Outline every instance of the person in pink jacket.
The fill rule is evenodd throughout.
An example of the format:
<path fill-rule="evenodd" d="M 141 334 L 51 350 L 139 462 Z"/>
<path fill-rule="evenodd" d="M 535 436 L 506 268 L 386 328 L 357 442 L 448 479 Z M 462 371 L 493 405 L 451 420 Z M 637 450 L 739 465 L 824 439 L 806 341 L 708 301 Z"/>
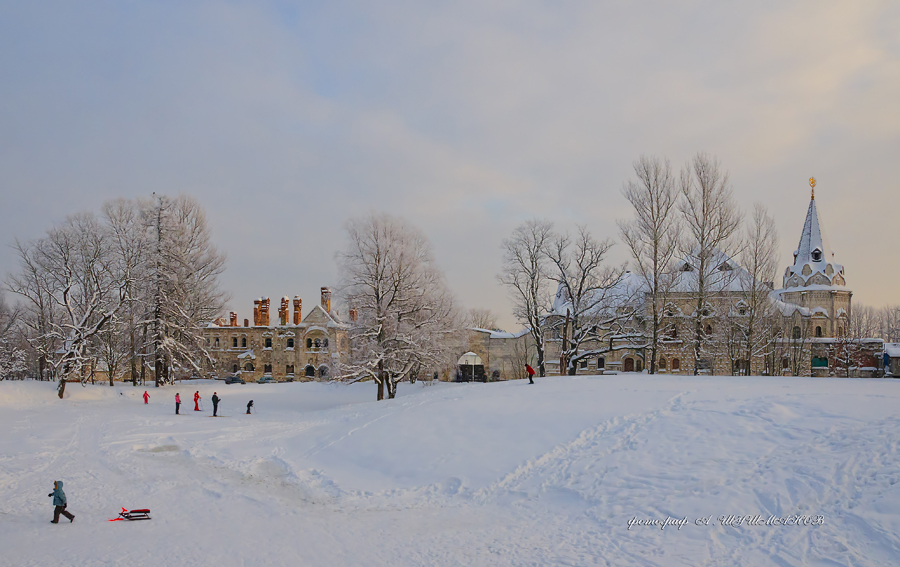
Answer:
<path fill-rule="evenodd" d="M 179 411 L 181 403 L 180 393 L 176 393 L 175 400 L 175 411 L 176 415 L 179 415 Z"/>
<path fill-rule="evenodd" d="M 149 395 L 147 391 L 145 391 L 143 395 L 144 403 L 147 404 L 148 404 L 149 399 Z"/>

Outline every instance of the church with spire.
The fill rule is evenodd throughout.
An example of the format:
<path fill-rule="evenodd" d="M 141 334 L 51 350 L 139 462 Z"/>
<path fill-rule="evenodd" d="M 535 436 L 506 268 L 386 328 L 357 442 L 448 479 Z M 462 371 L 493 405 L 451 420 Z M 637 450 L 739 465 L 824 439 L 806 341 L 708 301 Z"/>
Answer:
<path fill-rule="evenodd" d="M 783 316 L 783 331 L 778 347 L 783 373 L 798 375 L 833 375 L 841 365 L 847 373 L 861 374 L 860 368 L 876 367 L 875 353 L 880 346 L 880 340 L 850 336 L 850 320 L 852 312 L 852 292 L 847 287 L 844 266 L 837 262 L 825 232 L 816 206 L 815 191 L 816 179 L 810 178 L 811 198 L 798 246 L 793 253 L 793 262 L 784 272 L 782 288 L 773 292 L 773 300 Z"/>

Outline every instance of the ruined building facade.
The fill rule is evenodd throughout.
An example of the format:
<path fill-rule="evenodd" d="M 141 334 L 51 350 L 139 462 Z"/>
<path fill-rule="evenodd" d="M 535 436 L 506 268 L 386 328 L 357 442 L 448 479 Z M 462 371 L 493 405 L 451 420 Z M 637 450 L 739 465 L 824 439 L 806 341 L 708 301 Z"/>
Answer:
<path fill-rule="evenodd" d="M 237 313 L 231 312 L 228 319 L 220 319 L 204 327 L 202 331 L 214 361 L 212 368 L 208 368 L 208 377 L 223 378 L 237 373 L 247 382 L 255 382 L 265 376 L 278 381 L 307 380 L 327 380 L 333 376 L 349 350 L 346 324 L 341 321 L 337 312 L 332 310 L 330 289 L 323 286 L 319 305 L 314 306 L 303 318 L 301 298 L 295 296 L 292 301 L 287 296 L 281 299 L 278 311 L 278 319 L 273 323 L 270 319 L 270 301 L 268 297 L 254 300 L 253 326 L 247 318 L 239 326 Z"/>

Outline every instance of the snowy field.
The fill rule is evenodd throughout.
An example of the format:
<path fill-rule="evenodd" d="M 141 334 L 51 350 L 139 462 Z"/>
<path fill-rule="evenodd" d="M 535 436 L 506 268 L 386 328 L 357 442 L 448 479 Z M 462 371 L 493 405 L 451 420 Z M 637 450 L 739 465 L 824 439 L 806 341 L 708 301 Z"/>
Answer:
<path fill-rule="evenodd" d="M 398 400 L 374 403 L 375 386 L 308 383 L 229 385 L 205 380 L 149 390 L 150 405 L 142 404 L 143 388 L 68 385 L 66 400 L 56 399 L 54 383 L 0 383 L 0 565 L 185 565 L 247 566 L 254 565 L 368 566 L 447 565 L 778 565 L 900 565 L 900 380 L 622 376 L 541 378 L 536 383 L 400 385 Z M 50 525 L 52 482 L 62 479 L 75 522 Z M 152 521 L 109 523 L 122 507 L 152 509 Z M 755 525 L 724 525 L 719 516 L 760 516 Z M 822 525 L 772 525 L 798 514 Z M 222 397 L 221 418 L 209 418 L 213 389 Z M 207 407 L 195 413 L 189 400 L 198 388 Z M 633 521 L 663 520 L 669 517 L 687 525 L 639 525 Z M 174 416 L 175 391 L 184 398 L 183 416 Z M 259 413 L 244 416 L 244 405 L 252 397 Z"/>

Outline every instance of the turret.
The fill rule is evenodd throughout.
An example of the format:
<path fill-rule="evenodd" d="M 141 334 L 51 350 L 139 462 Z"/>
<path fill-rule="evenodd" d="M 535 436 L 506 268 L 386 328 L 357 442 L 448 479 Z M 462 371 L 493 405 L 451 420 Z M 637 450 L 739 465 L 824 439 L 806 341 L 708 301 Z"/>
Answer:
<path fill-rule="evenodd" d="M 331 313 L 331 290 L 327 287 L 321 287 L 321 305 L 323 309 L 327 312 Z"/>

